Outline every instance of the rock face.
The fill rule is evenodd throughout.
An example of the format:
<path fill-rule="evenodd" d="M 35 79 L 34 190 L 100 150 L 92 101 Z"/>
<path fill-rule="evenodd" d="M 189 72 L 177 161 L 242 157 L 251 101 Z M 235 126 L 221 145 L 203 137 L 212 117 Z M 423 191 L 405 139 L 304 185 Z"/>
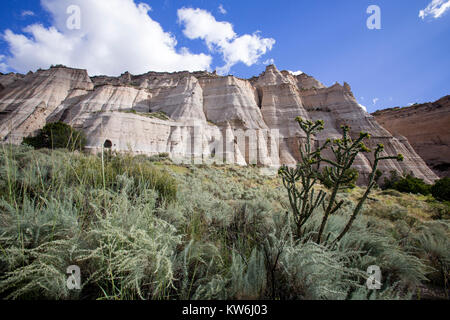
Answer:
<path fill-rule="evenodd" d="M 378 111 L 372 114 L 379 123 L 395 136 L 402 136 L 406 137 L 414 149 L 425 161 L 430 168 L 438 175 L 450 177 L 450 96 L 446 96 L 435 102 L 415 105 L 409 107 L 388 109 Z"/>
<path fill-rule="evenodd" d="M 351 135 L 358 136 L 360 131 L 370 132 L 372 136 L 368 147 L 383 143 L 388 154 L 402 153 L 405 157 L 405 162 L 386 161 L 381 164 L 380 170 L 387 172 L 391 170 L 410 171 L 429 182 L 437 178 L 403 137 L 396 138 L 378 124 L 373 117 L 360 108 L 347 83 L 327 87 L 312 77 L 305 74 L 295 76 L 286 71 L 279 71 L 272 64 L 260 75 L 247 80 L 205 72 L 149 73 L 137 76 L 126 73 L 119 77 L 89 77 L 86 71 L 59 66 L 25 75 L 0 75 L 0 82 L 3 88 L 0 92 L 0 139 L 7 143 L 21 143 L 23 137 L 34 134 L 48 122 L 63 121 L 85 132 L 88 138 L 88 149 L 97 153 L 106 140 L 112 141 L 112 150 L 151 155 L 166 152 L 175 160 L 197 163 L 222 160 L 242 165 L 253 164 L 276 167 L 282 164 L 294 165 L 299 158 L 298 148 L 305 136 L 294 119 L 298 116 L 311 120 L 324 119 L 326 129 L 315 139 L 317 144 L 322 143 L 328 138 L 340 137 L 340 126 L 346 124 L 351 125 Z M 369 173 L 371 159 L 362 154 L 353 165 L 360 171 L 360 180 L 366 180 Z"/>

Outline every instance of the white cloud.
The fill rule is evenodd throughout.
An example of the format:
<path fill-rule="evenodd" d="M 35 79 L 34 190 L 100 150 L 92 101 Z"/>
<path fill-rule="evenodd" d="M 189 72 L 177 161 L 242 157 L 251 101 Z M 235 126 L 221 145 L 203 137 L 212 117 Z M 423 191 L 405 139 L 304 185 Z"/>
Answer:
<path fill-rule="evenodd" d="M 425 19 L 425 17 L 430 16 L 431 16 L 436 19 L 442 16 L 446 11 L 450 9 L 450 0 L 432 0 L 425 9 L 421 10 L 420 9 L 419 16 L 420 18 Z"/>
<path fill-rule="evenodd" d="M 218 9 L 220 13 L 225 15 L 226 13 L 227 15 L 227 10 L 224 8 L 222 4 L 220 4 L 218 8 Z"/>
<path fill-rule="evenodd" d="M 7 72 L 8 68 L 8 67 L 5 63 L 1 62 L 4 61 L 5 57 L 4 55 L 0 55 L 0 72 L 5 73 Z"/>
<path fill-rule="evenodd" d="M 62 64 L 73 67 L 85 68 L 93 75 L 101 74 L 118 75 L 126 71 L 137 74 L 151 71 L 209 70 L 212 59 L 211 55 L 190 53 L 187 48 L 177 48 L 177 41 L 173 35 L 163 30 L 160 24 L 152 19 L 148 14 L 150 7 L 145 4 L 137 4 L 132 0 L 42 0 L 41 3 L 53 18 L 53 26 L 47 28 L 39 24 L 30 25 L 23 30 L 25 34 L 17 34 L 9 30 L 4 31 L 3 38 L 9 45 L 11 56 L 6 59 L 8 65 L 17 71 L 22 72 L 48 67 L 53 64 Z M 66 12 L 69 5 L 78 5 L 81 9 L 81 30 L 70 30 L 65 26 L 69 16 Z"/>
<path fill-rule="evenodd" d="M 226 22 L 219 22 L 207 10 L 188 8 L 183 8 L 178 10 L 178 14 L 179 22 L 184 25 L 183 34 L 190 39 L 201 39 L 205 41 L 210 51 L 221 53 L 225 62 L 224 66 L 217 69 L 220 74 L 228 73 L 231 67 L 237 63 L 241 62 L 248 66 L 255 64 L 259 59 L 263 55 L 273 47 L 275 40 L 270 38 L 261 38 L 258 32 L 253 33 L 252 35 L 246 34 L 238 37 L 234 31 L 232 23 Z"/>
<path fill-rule="evenodd" d="M 372 100 L 374 105 L 376 105 L 379 100 L 379 98 L 375 98 Z"/>
<path fill-rule="evenodd" d="M 22 11 L 21 16 L 24 17 L 31 16 L 35 16 L 35 13 L 34 12 L 29 10 L 24 10 L 26 11 Z"/>
<path fill-rule="evenodd" d="M 367 112 L 367 108 L 364 106 L 360 104 L 357 104 L 366 112 Z"/>
<path fill-rule="evenodd" d="M 275 63 L 275 60 L 272 58 L 266 60 L 262 63 L 265 65 L 271 65 Z"/>
<path fill-rule="evenodd" d="M 288 73 L 289 71 L 292 75 L 297 76 L 301 74 L 303 74 L 303 72 L 299 70 L 297 71 L 292 71 L 288 70 Z"/>

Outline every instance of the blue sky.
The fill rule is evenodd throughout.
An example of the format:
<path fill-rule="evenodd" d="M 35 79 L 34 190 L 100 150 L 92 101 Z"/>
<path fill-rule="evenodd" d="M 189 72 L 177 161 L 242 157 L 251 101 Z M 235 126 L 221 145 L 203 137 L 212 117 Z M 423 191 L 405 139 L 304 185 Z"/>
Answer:
<path fill-rule="evenodd" d="M 300 70 L 315 77 L 326 85 L 345 81 L 350 84 L 357 100 L 371 112 L 383 108 L 432 101 L 450 93 L 450 0 L 323 0 L 319 1 L 303 0 L 289 1 L 243 0 L 163 0 L 159 1 L 117 0 L 43 0 L 9 0 L 0 2 L 0 66 L 3 72 L 15 71 L 24 72 L 59 63 L 88 69 L 90 73 L 115 75 L 127 71 L 142 72 L 160 67 L 169 71 L 204 68 L 247 78 L 261 73 L 272 59 L 278 68 L 294 71 Z M 66 9 L 68 4 L 79 4 L 81 8 L 81 30 L 64 31 L 67 15 Z M 381 10 L 381 30 L 369 30 L 365 24 L 370 15 L 366 11 L 369 5 L 378 5 Z M 34 33 L 25 32 L 24 28 L 41 23 L 42 28 L 34 28 Z M 419 12 L 425 9 L 423 18 L 419 17 Z M 141 2 L 149 5 L 138 7 Z"/>

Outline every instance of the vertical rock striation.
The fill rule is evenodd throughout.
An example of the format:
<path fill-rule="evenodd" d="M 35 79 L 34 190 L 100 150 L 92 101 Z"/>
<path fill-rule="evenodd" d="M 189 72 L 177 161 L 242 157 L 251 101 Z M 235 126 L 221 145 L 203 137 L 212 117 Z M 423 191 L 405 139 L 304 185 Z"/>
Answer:
<path fill-rule="evenodd" d="M 298 149 L 305 137 L 295 121 L 297 115 L 310 120 L 324 119 L 326 129 L 315 138 L 317 144 L 329 138 L 340 137 L 340 125 L 347 124 L 351 126 L 351 134 L 357 136 L 361 130 L 372 134 L 371 144 L 383 143 L 390 154 L 402 153 L 406 157 L 404 162 L 385 161 L 380 169 L 386 172 L 391 170 L 410 171 L 429 182 L 436 179 L 436 175 L 431 171 L 404 138 L 397 138 L 378 124 L 374 117 L 362 110 L 355 99 L 348 84 L 327 87 L 312 77 L 305 74 L 295 76 L 286 71 L 280 71 L 272 64 L 260 75 L 247 80 L 229 76 L 218 76 L 214 73 L 204 72 L 148 73 L 137 76 L 125 73 L 119 77 L 98 76 L 90 78 L 85 70 L 72 69 L 60 66 L 23 75 L 0 75 L 0 139 L 5 142 L 20 143 L 24 137 L 34 133 L 48 122 L 63 121 L 85 132 L 88 137 L 88 148 L 96 153 L 107 138 L 113 143 L 113 150 L 148 155 L 167 152 L 176 160 L 203 162 L 224 160 L 242 165 L 253 164 L 276 167 L 282 164 L 294 165 L 299 158 Z M 366 179 L 370 169 L 370 160 L 362 154 L 355 163 L 362 180 Z"/>

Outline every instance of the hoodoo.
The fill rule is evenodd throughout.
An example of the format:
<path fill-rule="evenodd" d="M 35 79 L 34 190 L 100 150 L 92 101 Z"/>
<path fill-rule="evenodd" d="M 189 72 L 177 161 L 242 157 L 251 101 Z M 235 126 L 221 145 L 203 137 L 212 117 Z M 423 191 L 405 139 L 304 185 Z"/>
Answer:
<path fill-rule="evenodd" d="M 213 157 L 243 165 L 251 163 L 267 166 L 292 165 L 299 159 L 298 148 L 303 138 L 303 134 L 294 119 L 298 116 L 313 120 L 321 119 L 325 121 L 325 129 L 316 139 L 317 145 L 329 138 L 340 137 L 340 125 L 346 124 L 350 126 L 352 135 L 357 136 L 362 130 L 372 135 L 369 147 L 383 143 L 388 154 L 404 154 L 405 162 L 385 161 L 380 168 L 384 173 L 393 170 L 410 172 L 429 183 L 437 178 L 404 137 L 395 137 L 359 106 L 348 83 L 327 87 L 312 77 L 305 74 L 295 76 L 287 71 L 280 71 L 272 64 L 261 75 L 247 80 L 205 72 L 148 73 L 141 75 L 132 75 L 128 72 L 119 77 L 98 76 L 89 78 L 87 71 L 59 66 L 25 75 L 0 75 L 0 134 L 2 142 L 19 144 L 25 136 L 33 135 L 48 122 L 62 121 L 85 132 L 88 138 L 87 148 L 94 152 L 100 150 L 105 141 L 110 141 L 112 150 L 140 154 L 169 153 L 173 159 L 185 159 L 200 161 Z M 353 165 L 360 173 L 360 179 L 366 179 L 370 168 L 369 159 L 361 154 Z"/>

